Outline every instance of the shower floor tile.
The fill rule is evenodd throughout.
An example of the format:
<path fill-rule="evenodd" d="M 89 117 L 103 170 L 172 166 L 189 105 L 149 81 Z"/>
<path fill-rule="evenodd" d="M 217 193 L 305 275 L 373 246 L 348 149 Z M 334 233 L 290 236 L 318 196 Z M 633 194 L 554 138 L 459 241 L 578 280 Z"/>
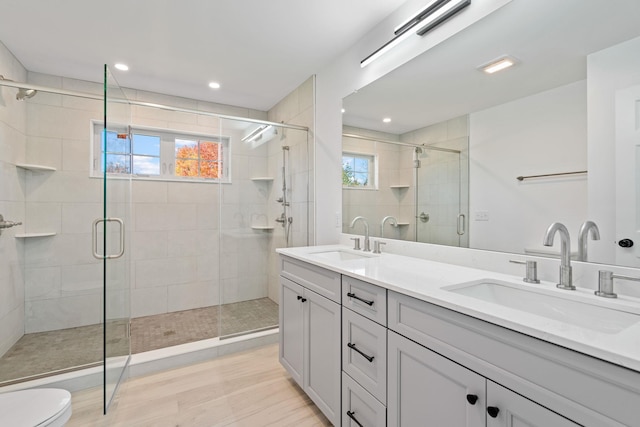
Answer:
<path fill-rule="evenodd" d="M 131 350 L 133 354 L 206 339 L 229 335 L 276 326 L 278 322 L 278 305 L 268 298 L 254 300 L 143 317 L 132 319 L 131 326 Z M 0 359 L 0 385 L 7 385 L 20 378 L 31 379 L 49 374 L 74 370 L 102 362 L 103 346 L 103 325 L 91 325 L 48 332 L 26 334 L 4 355 Z"/>

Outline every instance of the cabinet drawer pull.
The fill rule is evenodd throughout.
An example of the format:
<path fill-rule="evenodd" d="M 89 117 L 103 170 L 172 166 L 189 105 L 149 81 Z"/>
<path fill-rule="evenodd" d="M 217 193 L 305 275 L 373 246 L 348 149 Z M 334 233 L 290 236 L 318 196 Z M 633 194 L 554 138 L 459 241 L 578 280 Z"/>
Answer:
<path fill-rule="evenodd" d="M 347 293 L 348 298 L 349 297 L 360 301 L 363 302 L 368 305 L 371 306 L 374 304 L 374 301 L 371 301 L 363 299 L 357 296 L 356 294 L 352 293 Z"/>
<path fill-rule="evenodd" d="M 298 295 L 297 298 L 297 300 L 301 300 L 302 298 L 302 296 Z"/>
<path fill-rule="evenodd" d="M 492 406 L 490 406 L 486 408 L 488 413 L 492 418 L 496 418 L 498 415 L 499 411 L 500 411 L 498 407 Z"/>
<path fill-rule="evenodd" d="M 365 427 L 356 419 L 355 414 L 355 412 L 349 411 L 346 412 L 346 413 L 348 417 L 352 419 L 358 426 L 363 427 Z"/>
<path fill-rule="evenodd" d="M 303 296 L 299 296 L 298 294 L 297 299 L 300 301 L 304 303 L 304 301 L 305 303 L 307 299 L 302 297 Z"/>
<path fill-rule="evenodd" d="M 355 351 L 365 358 L 370 362 L 371 362 L 374 360 L 374 356 L 371 356 L 367 355 L 357 348 L 355 344 L 351 343 L 348 343 L 347 346 L 351 349 Z"/>
<path fill-rule="evenodd" d="M 467 393 L 466 398 L 469 404 L 473 405 L 477 402 L 478 398 L 478 396 L 473 394 L 468 394 Z"/>

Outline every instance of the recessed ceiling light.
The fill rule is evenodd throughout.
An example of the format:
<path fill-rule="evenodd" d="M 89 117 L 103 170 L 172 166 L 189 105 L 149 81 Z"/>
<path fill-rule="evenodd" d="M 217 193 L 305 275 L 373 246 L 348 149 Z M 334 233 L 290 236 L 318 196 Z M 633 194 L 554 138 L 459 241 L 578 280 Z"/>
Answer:
<path fill-rule="evenodd" d="M 221 87 L 219 83 L 215 82 L 210 82 L 208 86 L 213 89 L 219 89 Z"/>
<path fill-rule="evenodd" d="M 478 69 L 488 74 L 492 74 L 497 72 L 508 68 L 514 66 L 518 62 L 515 58 L 508 56 L 502 56 L 478 67 Z"/>
<path fill-rule="evenodd" d="M 391 118 L 390 118 L 386 117 L 388 118 L 383 118 L 383 122 L 385 123 L 389 123 L 391 122 Z"/>
<path fill-rule="evenodd" d="M 126 64 L 122 63 L 116 63 L 115 66 L 116 69 L 123 71 L 128 71 L 129 69 L 129 68 Z"/>
<path fill-rule="evenodd" d="M 341 110 L 342 113 L 345 113 L 346 111 L 343 107 Z"/>

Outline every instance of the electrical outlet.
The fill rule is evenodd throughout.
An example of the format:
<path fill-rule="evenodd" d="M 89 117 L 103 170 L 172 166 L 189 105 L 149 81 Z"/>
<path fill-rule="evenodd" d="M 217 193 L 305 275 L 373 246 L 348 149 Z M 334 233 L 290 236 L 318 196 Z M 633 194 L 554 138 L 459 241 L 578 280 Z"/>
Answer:
<path fill-rule="evenodd" d="M 476 211 L 475 214 L 475 221 L 489 221 L 489 212 L 487 211 Z"/>

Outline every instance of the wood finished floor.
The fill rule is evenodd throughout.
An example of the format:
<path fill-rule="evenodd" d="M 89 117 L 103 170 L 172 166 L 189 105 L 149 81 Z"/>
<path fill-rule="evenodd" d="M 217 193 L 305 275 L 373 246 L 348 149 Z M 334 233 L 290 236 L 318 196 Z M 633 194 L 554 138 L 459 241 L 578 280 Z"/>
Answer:
<path fill-rule="evenodd" d="M 278 345 L 275 344 L 181 368 L 127 380 L 121 386 L 108 414 L 102 416 L 102 388 L 95 388 L 72 393 L 72 416 L 66 427 L 82 426 L 135 427 L 187 427 L 238 426 L 245 427 L 268 426 L 330 426 L 331 424 L 293 381 L 278 362 Z"/>

